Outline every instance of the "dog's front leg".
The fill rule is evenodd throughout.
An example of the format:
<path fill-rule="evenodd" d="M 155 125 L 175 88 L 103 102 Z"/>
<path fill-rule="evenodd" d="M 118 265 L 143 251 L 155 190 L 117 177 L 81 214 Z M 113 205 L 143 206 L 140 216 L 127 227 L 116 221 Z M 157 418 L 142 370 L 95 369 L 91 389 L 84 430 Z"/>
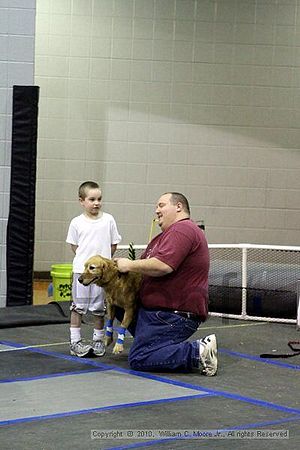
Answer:
<path fill-rule="evenodd" d="M 124 342 L 126 330 L 131 322 L 133 318 L 134 313 L 134 309 L 126 309 L 124 315 L 120 328 L 120 330 L 118 334 L 118 338 L 116 343 L 113 349 L 113 354 L 118 354 L 123 352 L 124 348 Z"/>
<path fill-rule="evenodd" d="M 108 318 L 106 322 L 106 327 L 105 338 L 104 340 L 105 346 L 109 346 L 113 341 L 113 323 L 115 315 L 115 309 L 113 305 L 112 306 L 110 302 L 107 302 L 107 312 Z"/>

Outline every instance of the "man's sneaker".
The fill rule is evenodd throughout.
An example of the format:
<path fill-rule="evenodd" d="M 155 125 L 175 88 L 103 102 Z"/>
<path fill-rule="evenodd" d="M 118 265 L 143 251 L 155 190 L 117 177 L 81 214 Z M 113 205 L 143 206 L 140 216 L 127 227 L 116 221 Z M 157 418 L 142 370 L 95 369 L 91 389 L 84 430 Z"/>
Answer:
<path fill-rule="evenodd" d="M 94 355 L 100 357 L 104 355 L 106 351 L 105 346 L 103 341 L 93 341 L 92 346 L 93 351 Z"/>
<path fill-rule="evenodd" d="M 215 334 L 213 334 L 203 338 L 199 340 L 199 351 L 200 357 L 201 373 L 206 376 L 212 376 L 216 375 L 218 366 L 217 353 L 217 342 Z"/>
<path fill-rule="evenodd" d="M 87 356 L 92 353 L 92 346 L 88 344 L 84 344 L 81 339 L 80 341 L 79 341 L 75 343 L 70 343 L 70 353 L 72 356 L 83 357 Z"/>

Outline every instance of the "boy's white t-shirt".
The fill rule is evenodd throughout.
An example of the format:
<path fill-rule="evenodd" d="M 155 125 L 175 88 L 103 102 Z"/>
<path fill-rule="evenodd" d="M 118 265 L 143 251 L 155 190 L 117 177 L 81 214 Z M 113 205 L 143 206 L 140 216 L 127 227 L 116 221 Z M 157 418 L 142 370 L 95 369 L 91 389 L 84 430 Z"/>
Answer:
<path fill-rule="evenodd" d="M 111 259 L 111 245 L 117 244 L 121 241 L 121 237 L 118 231 L 116 223 L 112 215 L 102 212 L 102 216 L 97 219 L 91 219 L 83 214 L 72 219 L 69 228 L 66 240 L 67 243 L 79 246 L 78 247 L 73 262 L 73 273 L 82 273 L 84 269 L 84 264 L 91 256 L 100 255 Z"/>

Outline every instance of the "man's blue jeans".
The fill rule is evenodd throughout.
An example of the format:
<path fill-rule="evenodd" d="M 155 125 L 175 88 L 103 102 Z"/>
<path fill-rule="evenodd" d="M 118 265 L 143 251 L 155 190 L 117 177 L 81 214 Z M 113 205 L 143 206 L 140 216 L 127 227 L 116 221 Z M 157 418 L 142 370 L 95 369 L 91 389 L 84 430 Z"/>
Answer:
<path fill-rule="evenodd" d="M 187 339 L 195 333 L 201 321 L 185 318 L 170 311 L 150 310 L 140 307 L 138 313 L 136 325 L 128 328 L 134 337 L 134 341 L 129 353 L 128 359 L 131 368 L 135 370 L 144 371 L 173 371 L 190 372 L 192 368 L 199 367 L 199 345 L 198 341 L 188 342 Z"/>

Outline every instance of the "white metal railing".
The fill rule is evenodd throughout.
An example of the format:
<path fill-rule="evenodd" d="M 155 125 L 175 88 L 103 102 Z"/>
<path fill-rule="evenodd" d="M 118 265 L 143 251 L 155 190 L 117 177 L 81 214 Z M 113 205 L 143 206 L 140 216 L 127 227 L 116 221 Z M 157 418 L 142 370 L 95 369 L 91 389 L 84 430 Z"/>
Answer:
<path fill-rule="evenodd" d="M 300 282 L 298 279 L 297 284 L 297 329 L 300 330 Z"/>
<path fill-rule="evenodd" d="M 289 246 L 276 246 L 249 244 L 209 244 L 211 264 L 209 279 L 210 288 L 225 289 L 230 293 L 233 288 L 241 291 L 240 298 L 241 309 L 235 313 L 222 312 L 223 307 L 222 300 L 209 315 L 220 317 L 237 319 L 287 323 L 296 324 L 300 330 L 300 246 L 295 247 Z M 287 297 L 287 302 L 290 306 L 295 304 L 296 318 L 283 317 L 273 315 L 249 314 L 249 301 L 253 292 L 264 292 L 275 293 L 279 298 L 277 308 L 284 306 L 284 301 L 280 304 L 282 298 Z M 129 245 L 119 245 L 115 256 L 128 256 Z M 138 259 L 147 245 L 133 245 L 137 257 Z"/>

